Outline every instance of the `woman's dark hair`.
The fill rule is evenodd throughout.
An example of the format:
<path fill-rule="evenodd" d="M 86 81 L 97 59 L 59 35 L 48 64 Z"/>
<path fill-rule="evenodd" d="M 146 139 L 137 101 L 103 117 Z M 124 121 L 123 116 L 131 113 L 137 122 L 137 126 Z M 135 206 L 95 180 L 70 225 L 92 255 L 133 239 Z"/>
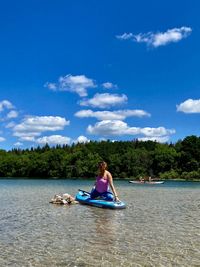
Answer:
<path fill-rule="evenodd" d="M 107 163 L 104 161 L 102 161 L 98 163 L 98 167 L 99 167 L 103 165 L 105 165 L 107 169 Z"/>

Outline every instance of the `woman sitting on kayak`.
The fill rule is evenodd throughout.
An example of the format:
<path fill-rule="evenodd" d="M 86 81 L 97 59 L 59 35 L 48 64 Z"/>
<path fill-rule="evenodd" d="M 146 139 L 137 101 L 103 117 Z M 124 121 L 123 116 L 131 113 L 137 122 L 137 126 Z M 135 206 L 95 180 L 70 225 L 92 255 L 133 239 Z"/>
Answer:
<path fill-rule="evenodd" d="M 118 195 L 117 194 L 113 183 L 113 179 L 111 174 L 108 170 L 107 172 L 107 163 L 103 161 L 98 164 L 98 175 L 93 189 L 91 192 L 91 197 L 92 199 L 100 197 L 108 201 L 114 201 L 112 200 L 119 201 Z M 109 191 L 109 185 L 112 190 L 113 194 L 110 192 Z M 113 196 L 114 194 L 114 198 Z"/>

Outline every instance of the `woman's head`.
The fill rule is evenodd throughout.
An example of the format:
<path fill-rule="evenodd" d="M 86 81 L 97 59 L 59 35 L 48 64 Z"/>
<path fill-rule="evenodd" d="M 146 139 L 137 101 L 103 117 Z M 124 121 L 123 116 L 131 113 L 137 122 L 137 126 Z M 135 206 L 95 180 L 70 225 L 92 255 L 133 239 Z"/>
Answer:
<path fill-rule="evenodd" d="M 104 161 L 102 161 L 98 163 L 98 166 L 100 170 L 104 170 L 107 169 L 107 163 Z"/>

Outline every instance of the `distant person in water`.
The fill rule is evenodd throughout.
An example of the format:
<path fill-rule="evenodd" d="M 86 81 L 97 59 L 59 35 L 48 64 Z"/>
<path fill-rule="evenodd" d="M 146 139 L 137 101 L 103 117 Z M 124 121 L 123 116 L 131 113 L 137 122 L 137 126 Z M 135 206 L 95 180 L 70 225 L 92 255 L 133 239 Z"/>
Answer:
<path fill-rule="evenodd" d="M 139 180 L 141 183 L 150 182 L 150 183 L 154 180 L 150 177 L 152 176 L 145 176 L 144 178 L 142 177 L 139 178 Z"/>
<path fill-rule="evenodd" d="M 141 176 L 140 175 L 139 181 L 142 183 L 146 182 L 145 181 L 145 179 Z"/>
<path fill-rule="evenodd" d="M 91 197 L 92 199 L 100 197 L 108 201 L 120 201 L 119 199 L 113 183 L 113 179 L 111 174 L 108 170 L 107 172 L 107 163 L 103 161 L 98 164 L 98 175 L 95 182 L 93 190 L 91 192 Z M 113 193 L 109 192 L 109 187 L 110 187 Z"/>

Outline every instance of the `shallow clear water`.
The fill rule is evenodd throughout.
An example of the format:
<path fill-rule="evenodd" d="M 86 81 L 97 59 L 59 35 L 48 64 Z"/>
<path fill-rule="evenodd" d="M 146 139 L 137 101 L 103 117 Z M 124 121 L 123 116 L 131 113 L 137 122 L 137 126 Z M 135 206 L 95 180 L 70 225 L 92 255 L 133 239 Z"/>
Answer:
<path fill-rule="evenodd" d="M 200 183 L 168 182 L 162 185 L 134 185 L 124 181 L 115 181 L 115 185 L 122 200 L 127 203 L 127 210 L 109 210 L 82 205 L 60 206 L 49 204 L 49 201 L 54 194 L 67 192 L 74 195 L 78 189 L 90 190 L 93 181 L 73 180 L 0 180 L 0 266 L 68 266 L 72 267 L 99 266 L 185 266 L 200 266 Z"/>

